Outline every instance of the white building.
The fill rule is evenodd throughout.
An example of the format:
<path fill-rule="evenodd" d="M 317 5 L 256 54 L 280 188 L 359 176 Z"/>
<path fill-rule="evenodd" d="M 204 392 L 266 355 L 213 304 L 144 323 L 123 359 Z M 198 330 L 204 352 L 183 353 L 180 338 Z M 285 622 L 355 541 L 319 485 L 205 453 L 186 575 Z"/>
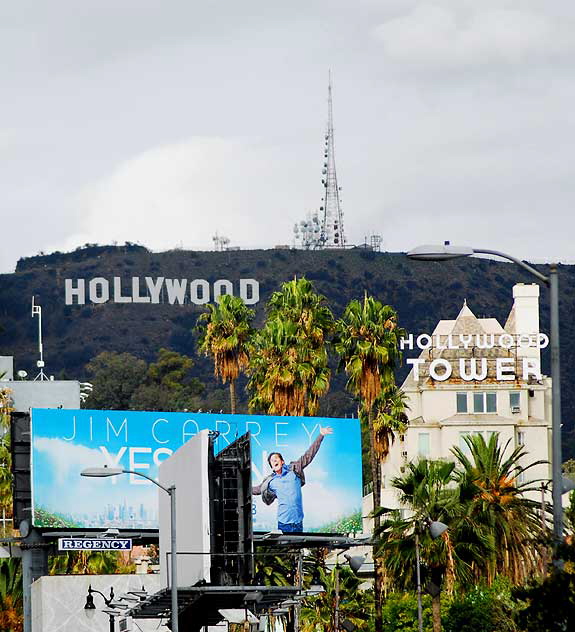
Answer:
<path fill-rule="evenodd" d="M 486 438 L 492 433 L 499 433 L 500 443 L 504 444 L 509 440 L 509 452 L 518 445 L 524 445 L 527 452 L 524 465 L 541 459 L 550 463 L 530 468 L 525 476 L 530 480 L 551 478 L 551 379 L 540 374 L 540 347 L 547 345 L 547 338 L 539 333 L 539 285 L 516 284 L 513 289 L 514 305 L 503 327 L 495 318 L 477 318 L 465 302 L 456 320 L 441 320 L 431 335 L 414 334 L 406 341 L 405 348 L 422 348 L 419 358 L 407 361 L 413 366 L 402 387 L 407 396 L 409 424 L 404 434 L 396 438 L 387 460 L 382 468 L 382 487 L 381 506 L 393 508 L 399 506 L 397 493 L 391 486 L 392 479 L 401 475 L 406 463 L 422 457 L 433 459 L 455 459 L 450 450 L 455 446 L 468 450 L 464 440 L 465 435 L 482 433 Z M 364 498 L 364 515 L 370 514 L 371 496 Z"/>

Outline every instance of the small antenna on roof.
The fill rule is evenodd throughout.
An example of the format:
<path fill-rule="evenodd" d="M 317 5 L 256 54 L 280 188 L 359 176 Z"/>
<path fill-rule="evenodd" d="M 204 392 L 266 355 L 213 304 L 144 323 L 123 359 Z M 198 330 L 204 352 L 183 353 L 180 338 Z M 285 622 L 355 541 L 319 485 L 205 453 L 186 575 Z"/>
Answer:
<path fill-rule="evenodd" d="M 42 328 L 42 310 L 41 306 L 35 304 L 35 298 L 33 295 L 32 300 L 32 319 L 34 316 L 38 316 L 38 329 L 39 359 L 37 362 L 37 366 L 40 370 L 39 374 L 34 378 L 34 381 L 38 380 L 42 381 L 48 379 L 43 370 L 45 365 L 43 358 Z"/>

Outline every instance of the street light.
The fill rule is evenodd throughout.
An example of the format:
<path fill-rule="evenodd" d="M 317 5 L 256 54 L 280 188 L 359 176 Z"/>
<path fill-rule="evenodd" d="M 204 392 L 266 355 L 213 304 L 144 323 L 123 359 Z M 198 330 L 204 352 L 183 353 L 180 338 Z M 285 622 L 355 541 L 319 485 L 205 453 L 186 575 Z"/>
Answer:
<path fill-rule="evenodd" d="M 334 626 L 334 632 L 339 632 L 340 626 L 340 598 L 339 591 L 340 593 L 339 576 L 339 563 L 336 557 L 336 564 L 334 568 L 335 578 L 334 586 L 335 590 Z M 344 556 L 352 571 L 355 573 L 359 570 L 365 561 L 366 557 L 365 555 L 356 556 L 352 556 L 346 553 Z M 342 622 L 342 626 L 346 622 Z"/>
<path fill-rule="evenodd" d="M 554 538 L 556 546 L 562 540 L 563 532 L 563 517 L 561 491 L 562 474 L 561 469 L 562 460 L 561 439 L 561 400 L 560 367 L 559 320 L 559 292 L 557 263 L 550 264 L 549 276 L 545 276 L 536 269 L 515 257 L 499 251 L 488 249 L 479 249 L 467 247 L 454 247 L 447 242 L 443 245 L 428 245 L 420 246 L 408 252 L 407 256 L 413 259 L 429 261 L 442 261 L 479 254 L 493 255 L 513 262 L 528 272 L 550 289 L 550 335 L 551 357 L 552 397 L 552 478 L 553 484 L 552 493 Z"/>
<path fill-rule="evenodd" d="M 421 574 L 419 538 L 419 525 L 416 525 L 415 534 L 416 569 L 417 587 L 418 611 L 418 628 L 419 632 L 423 632 L 422 601 Z M 426 526 L 433 540 L 437 539 L 444 532 L 448 529 L 447 525 L 439 521 L 427 521 L 422 523 L 422 524 Z"/>
<path fill-rule="evenodd" d="M 122 474 L 131 474 L 139 476 L 150 481 L 165 492 L 170 496 L 171 550 L 172 550 L 171 571 L 171 628 L 172 632 L 178 632 L 178 589 L 177 566 L 176 522 L 176 488 L 174 484 L 169 487 L 165 487 L 152 478 L 139 471 L 130 470 L 119 468 L 113 468 L 105 466 L 99 467 L 86 468 L 81 472 L 81 476 L 98 478 L 114 476 Z"/>
<path fill-rule="evenodd" d="M 110 597 L 108 598 L 100 591 L 94 589 L 89 585 L 86 601 L 84 608 L 86 612 L 86 616 L 91 619 L 95 615 L 96 608 L 92 594 L 95 593 L 101 595 L 107 608 L 114 607 L 113 603 L 114 595 L 113 586 L 110 590 Z M 118 613 L 117 611 L 109 610 L 104 611 L 109 615 L 109 631 L 114 632 L 115 628 L 115 622 L 114 618 Z"/>

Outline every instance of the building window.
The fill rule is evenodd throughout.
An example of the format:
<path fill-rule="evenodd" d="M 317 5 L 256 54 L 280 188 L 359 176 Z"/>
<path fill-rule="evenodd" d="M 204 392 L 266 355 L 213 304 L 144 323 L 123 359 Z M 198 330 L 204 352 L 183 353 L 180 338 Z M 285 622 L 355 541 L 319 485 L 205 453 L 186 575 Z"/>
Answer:
<path fill-rule="evenodd" d="M 473 394 L 473 399 L 474 413 L 494 413 L 497 411 L 496 398 L 496 392 L 477 392 Z"/>
<path fill-rule="evenodd" d="M 509 395 L 509 400 L 510 404 L 511 412 L 520 412 L 520 393 L 518 392 L 510 392 Z"/>
<path fill-rule="evenodd" d="M 523 431 L 517 431 L 517 445 L 520 446 L 524 446 L 525 444 L 525 432 Z"/>
<path fill-rule="evenodd" d="M 466 437 L 471 435 L 474 433 L 467 431 L 463 431 L 459 432 L 459 447 L 463 454 L 469 457 L 470 455 L 470 449 L 465 440 Z"/>
<path fill-rule="evenodd" d="M 468 412 L 467 403 L 467 393 L 457 393 L 456 398 L 457 413 L 466 413 Z"/>
<path fill-rule="evenodd" d="M 418 433 L 418 457 L 428 458 L 430 454 L 430 433 Z"/>

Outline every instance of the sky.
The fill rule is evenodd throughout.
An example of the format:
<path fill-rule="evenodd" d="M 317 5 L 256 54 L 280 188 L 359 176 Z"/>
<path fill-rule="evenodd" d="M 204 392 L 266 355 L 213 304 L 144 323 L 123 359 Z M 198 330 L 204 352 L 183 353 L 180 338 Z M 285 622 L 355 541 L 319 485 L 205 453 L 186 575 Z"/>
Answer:
<path fill-rule="evenodd" d="M 175 248 L 211 250 L 215 233 L 229 238 L 231 246 L 246 248 L 293 244 L 293 225 L 321 206 L 323 149 L 327 115 L 327 73 L 332 72 L 336 162 L 348 244 L 362 243 L 369 234 L 381 234 L 385 251 L 404 251 L 422 243 L 450 243 L 502 250 L 527 260 L 575 262 L 571 244 L 575 220 L 575 179 L 572 174 L 575 121 L 572 113 L 575 96 L 575 4 L 566 0 L 293 0 L 289 3 L 169 0 L 55 0 L 49 3 L 21 0 L 0 5 L 1 98 L 0 103 L 0 213 L 6 230 L 0 251 L 0 273 L 13 272 L 18 258 L 56 250 L 68 251 L 87 243 L 138 242 L 156 252 Z"/>

